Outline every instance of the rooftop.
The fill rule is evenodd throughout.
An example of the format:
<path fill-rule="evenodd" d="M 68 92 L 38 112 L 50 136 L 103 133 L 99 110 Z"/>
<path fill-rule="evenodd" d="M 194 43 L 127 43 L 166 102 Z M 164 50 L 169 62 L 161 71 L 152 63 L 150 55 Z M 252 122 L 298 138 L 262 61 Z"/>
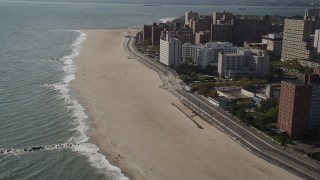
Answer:
<path fill-rule="evenodd" d="M 220 53 L 225 55 L 226 56 L 244 56 L 242 54 L 234 53 L 226 53 L 220 52 Z"/>
<path fill-rule="evenodd" d="M 245 95 L 241 93 L 241 88 L 239 87 L 229 86 L 225 86 L 227 87 L 218 87 L 217 89 L 219 96 L 222 96 L 230 100 L 245 99 L 250 98 L 250 97 Z"/>

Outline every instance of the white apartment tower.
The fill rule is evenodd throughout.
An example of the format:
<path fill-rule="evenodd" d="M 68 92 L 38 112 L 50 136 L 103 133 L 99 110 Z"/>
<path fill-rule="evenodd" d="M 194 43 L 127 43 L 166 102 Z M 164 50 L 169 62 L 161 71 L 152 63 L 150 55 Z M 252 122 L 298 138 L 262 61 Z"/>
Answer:
<path fill-rule="evenodd" d="M 163 35 L 160 40 L 160 62 L 170 67 L 175 67 L 180 64 L 182 59 L 181 56 L 181 42 L 180 40 L 173 37 L 173 33 L 171 32 L 166 32 L 166 35 Z"/>
<path fill-rule="evenodd" d="M 314 48 L 316 48 L 317 53 L 320 54 L 320 30 L 316 30 L 315 32 L 314 41 Z"/>
<path fill-rule="evenodd" d="M 253 49 L 239 48 L 236 53 L 219 53 L 218 60 L 218 71 L 219 75 L 224 77 L 231 78 L 238 78 L 242 76 L 249 75 L 256 77 L 261 78 L 265 77 L 268 73 L 269 69 L 269 55 L 268 55 L 262 50 L 257 49 Z"/>

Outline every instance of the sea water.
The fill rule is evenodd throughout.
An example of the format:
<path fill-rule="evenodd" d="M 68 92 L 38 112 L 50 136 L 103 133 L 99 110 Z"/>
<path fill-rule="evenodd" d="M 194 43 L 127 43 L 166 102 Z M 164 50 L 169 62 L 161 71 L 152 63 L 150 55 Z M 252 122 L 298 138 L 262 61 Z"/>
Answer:
<path fill-rule="evenodd" d="M 236 14 L 255 14 L 259 15 L 276 14 L 288 16 L 293 15 L 302 15 L 304 11 L 302 7 L 246 7 L 246 11 L 240 10 L 234 6 L 178 6 L 174 5 L 158 6 L 144 6 L 133 4 L 90 3 L 37 2 L 0 1 L 0 179 L 120 179 L 128 179 L 122 174 L 120 169 L 110 164 L 103 155 L 98 153 L 98 147 L 88 142 L 90 132 L 94 131 L 82 105 L 77 100 L 76 92 L 70 88 L 69 83 L 75 78 L 74 74 L 78 68 L 74 65 L 74 60 L 81 51 L 81 44 L 86 40 L 86 35 L 79 29 L 99 29 L 124 28 L 142 25 L 147 22 L 151 23 L 180 16 L 190 9 L 205 15 L 211 15 L 213 11 L 227 10 Z"/>

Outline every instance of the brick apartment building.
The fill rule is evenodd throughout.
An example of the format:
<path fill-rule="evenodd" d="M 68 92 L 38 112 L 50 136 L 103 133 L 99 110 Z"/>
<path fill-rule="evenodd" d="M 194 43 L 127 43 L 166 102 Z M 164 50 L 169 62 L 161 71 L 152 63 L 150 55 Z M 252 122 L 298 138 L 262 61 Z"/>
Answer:
<path fill-rule="evenodd" d="M 319 130 L 320 126 L 320 76 L 320 70 L 316 69 L 314 73 L 310 75 L 306 74 L 304 82 L 282 82 L 281 84 L 280 99 L 279 104 L 278 127 L 280 131 L 288 134 L 290 138 L 295 139 L 302 139 L 306 137 L 307 133 L 313 130 Z"/>
<path fill-rule="evenodd" d="M 263 35 L 270 33 L 280 33 L 281 30 L 283 30 L 283 25 L 273 24 L 270 21 L 268 16 L 262 17 L 264 18 L 258 17 L 235 17 L 232 13 L 222 12 L 213 12 L 213 21 L 211 25 L 211 41 L 215 41 L 230 42 L 237 46 L 242 46 L 245 41 L 248 41 L 252 43 L 256 43 L 261 42 Z"/>
<path fill-rule="evenodd" d="M 308 125 L 308 114 L 310 105 L 310 101 L 312 92 L 312 85 L 302 83 L 288 82 L 282 82 L 281 87 L 279 107 L 278 124 L 279 130 L 288 134 L 290 138 L 296 139 L 300 139 L 305 137 L 305 131 Z"/>

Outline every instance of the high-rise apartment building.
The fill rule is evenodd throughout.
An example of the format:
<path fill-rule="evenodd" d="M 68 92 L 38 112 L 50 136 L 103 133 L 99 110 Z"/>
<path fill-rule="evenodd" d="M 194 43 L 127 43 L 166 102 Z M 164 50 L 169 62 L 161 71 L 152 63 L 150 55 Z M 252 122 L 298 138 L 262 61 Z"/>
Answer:
<path fill-rule="evenodd" d="M 314 74 L 308 75 L 307 73 L 303 82 L 282 82 L 281 85 L 278 121 L 278 126 L 279 130 L 288 134 L 290 138 L 295 139 L 301 139 L 305 138 L 306 134 L 311 131 L 319 131 L 320 127 L 320 82 L 319 69 L 316 69 Z"/>
<path fill-rule="evenodd" d="M 167 26 L 163 23 L 158 23 L 160 24 L 154 23 L 151 25 L 144 25 L 143 28 L 143 41 L 150 40 L 152 46 L 159 45 L 160 41 L 160 37 L 161 33 L 166 27 Z"/>
<path fill-rule="evenodd" d="M 319 19 L 320 11 L 320 9 L 318 8 L 312 7 L 314 8 L 306 8 L 305 10 L 305 14 L 304 19 L 306 20 L 310 19 L 308 20 L 315 20 L 315 21 Z"/>
<path fill-rule="evenodd" d="M 257 43 L 261 42 L 262 38 L 263 35 L 268 34 L 270 30 L 270 26 L 268 18 L 256 19 L 238 18 L 234 20 L 233 40 L 234 41 L 230 41 L 235 45 L 240 46 L 242 46 L 246 40 L 252 43 Z"/>
<path fill-rule="evenodd" d="M 229 13 L 225 11 L 221 11 L 223 12 L 213 12 L 213 19 L 212 24 L 216 25 L 219 24 L 232 24 L 232 22 L 234 17 L 232 13 Z"/>
<path fill-rule="evenodd" d="M 312 35 L 314 35 L 316 29 L 319 25 L 319 8 L 307 8 L 305 13 L 304 20 L 289 19 L 285 19 L 285 23 L 283 36 L 283 43 L 281 59 L 284 60 L 291 60 L 295 59 L 302 60 L 307 59 L 314 58 L 316 51 L 314 50 L 313 43 L 314 43 Z"/>
<path fill-rule="evenodd" d="M 315 33 L 314 25 L 315 21 L 305 20 L 285 19 L 285 27 L 284 27 L 282 52 L 281 59 L 283 60 L 304 59 L 308 59 L 313 57 L 314 53 L 312 44 L 313 42 L 311 38 L 311 35 Z"/>
<path fill-rule="evenodd" d="M 211 26 L 211 18 L 206 16 L 203 16 L 195 19 L 191 19 L 189 25 L 189 26 L 192 30 L 193 34 L 197 33 L 197 32 L 210 30 Z"/>
<path fill-rule="evenodd" d="M 188 11 L 189 12 L 185 12 L 185 25 L 189 25 L 188 26 L 190 25 L 189 22 L 191 19 L 195 19 L 199 17 L 198 12 Z"/>
<path fill-rule="evenodd" d="M 288 134 L 290 138 L 296 139 L 300 139 L 305 137 L 305 132 L 308 126 L 308 121 L 310 102 L 311 97 L 312 93 L 312 86 L 308 84 L 292 82 L 282 82 L 281 85 L 280 99 L 279 104 L 278 127 L 280 131 Z"/>
<path fill-rule="evenodd" d="M 211 41 L 219 41 L 226 42 L 224 41 L 230 42 L 237 46 L 243 46 L 243 43 L 246 41 L 253 43 L 261 42 L 262 36 L 273 31 L 277 31 L 282 28 L 278 24 L 276 29 L 271 27 L 275 26 L 271 24 L 267 16 L 263 18 L 259 17 L 236 17 L 231 13 L 221 12 L 213 12 L 213 22 L 211 25 Z"/>
<path fill-rule="evenodd" d="M 309 131 L 311 129 L 320 130 L 319 127 L 320 129 L 320 84 L 313 84 L 312 87 L 312 92 L 310 108 L 309 113 L 310 111 L 309 118 L 309 122 L 308 127 Z"/>
<path fill-rule="evenodd" d="M 218 58 L 218 71 L 219 75 L 224 77 L 231 78 L 237 78 L 248 75 L 251 76 L 261 78 L 265 77 L 268 73 L 269 69 L 269 59 L 270 59 L 269 55 L 265 53 L 265 51 L 257 49 L 242 48 L 238 48 L 236 53 L 219 53 Z"/>
<path fill-rule="evenodd" d="M 233 42 L 233 28 L 234 15 L 231 13 L 229 13 L 224 11 L 222 12 L 213 12 L 213 21 L 211 25 L 211 36 L 210 40 L 212 41 L 219 42 Z"/>
<path fill-rule="evenodd" d="M 166 32 L 166 34 L 161 36 L 160 43 L 160 62 L 170 67 L 175 67 L 180 64 L 182 59 L 181 56 L 181 49 L 182 43 L 181 45 L 181 40 L 175 38 L 173 32 Z"/>
<path fill-rule="evenodd" d="M 145 41 L 149 39 L 151 39 L 152 35 L 152 25 L 144 25 L 143 28 L 143 41 Z"/>
<path fill-rule="evenodd" d="M 194 43 L 195 41 L 195 34 L 186 32 L 177 32 L 174 36 L 181 41 L 182 44 L 187 43 Z"/>
<path fill-rule="evenodd" d="M 274 34 L 278 34 L 283 33 L 284 29 L 284 25 L 282 24 L 274 24 L 272 23 L 270 27 L 269 33 Z"/>
<path fill-rule="evenodd" d="M 233 42 L 233 34 L 234 28 L 233 24 L 212 24 L 211 27 L 211 34 L 210 41 L 219 42 Z"/>

